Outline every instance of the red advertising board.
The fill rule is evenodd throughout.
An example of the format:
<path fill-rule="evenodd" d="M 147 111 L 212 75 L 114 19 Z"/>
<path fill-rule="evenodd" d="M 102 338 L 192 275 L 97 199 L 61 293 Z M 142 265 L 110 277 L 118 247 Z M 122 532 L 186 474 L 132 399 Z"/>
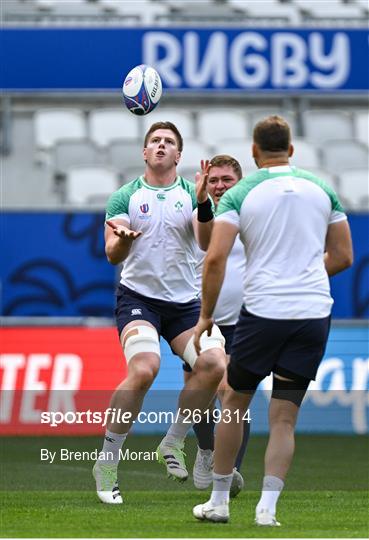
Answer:
<path fill-rule="evenodd" d="M 127 368 L 115 328 L 86 328 L 82 327 L 60 328 L 20 328 L 0 328 L 0 434 L 86 434 L 101 433 L 103 429 L 101 423 L 88 422 L 85 416 L 81 422 L 76 421 L 72 414 L 78 411 L 104 411 L 109 405 L 109 400 L 114 389 L 126 376 Z M 42 421 L 42 414 L 45 410 L 69 414 L 69 423 L 64 421 L 56 427 Z"/>

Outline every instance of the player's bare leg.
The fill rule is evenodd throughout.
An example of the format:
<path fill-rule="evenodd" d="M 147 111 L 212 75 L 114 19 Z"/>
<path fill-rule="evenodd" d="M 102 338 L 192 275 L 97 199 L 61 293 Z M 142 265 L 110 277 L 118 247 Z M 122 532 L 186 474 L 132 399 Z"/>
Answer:
<path fill-rule="evenodd" d="M 192 425 L 191 417 L 193 412 L 200 416 L 202 411 L 207 409 L 215 396 L 218 386 L 224 374 L 226 363 L 226 358 L 222 346 L 208 349 L 201 353 L 199 357 L 193 358 L 193 375 L 187 381 L 179 396 L 177 416 L 158 448 L 159 461 L 166 465 L 168 475 L 178 480 L 183 481 L 187 479 L 188 475 L 185 463 L 183 450 L 185 437 Z M 183 333 L 172 341 L 171 346 L 174 351 L 182 357 L 186 357 L 185 350 L 192 335 L 192 329 Z"/>
<path fill-rule="evenodd" d="M 229 494 L 233 478 L 233 470 L 236 457 L 242 442 L 243 430 L 244 423 L 243 419 L 253 394 L 243 394 L 236 392 L 229 387 L 222 392 L 222 417 L 220 422 L 217 427 L 217 436 L 215 440 L 214 470 L 213 477 L 213 488 L 210 500 L 203 504 L 195 506 L 193 510 L 193 514 L 197 519 L 217 522 L 222 521 L 226 522 L 229 518 Z"/>
<path fill-rule="evenodd" d="M 264 461 L 265 469 L 261 496 L 256 508 L 256 515 L 255 520 L 258 525 L 278 526 L 279 522 L 275 519 L 277 502 L 283 488 L 285 479 L 293 458 L 295 446 L 295 441 L 294 432 L 298 414 L 300 408 L 294 403 L 286 399 L 276 399 L 272 397 L 270 402 L 269 411 L 269 421 L 270 433 Z M 274 376 L 283 380 L 280 376 L 276 375 Z"/>
<path fill-rule="evenodd" d="M 117 471 L 120 456 L 120 452 L 132 423 L 140 412 L 145 395 L 151 386 L 159 369 L 160 363 L 159 348 L 155 344 L 155 333 L 153 328 L 139 320 L 140 327 L 144 326 L 143 332 L 141 331 L 149 344 L 151 339 L 159 353 L 152 352 L 135 352 L 140 346 L 140 330 L 135 320 L 123 330 L 121 340 L 124 351 L 128 358 L 128 373 L 126 378 L 116 389 L 111 399 L 110 408 L 124 414 L 124 422 L 121 418 L 121 414 L 111 415 L 110 420 L 107 424 L 103 448 L 93 470 L 93 474 L 96 481 L 97 495 L 102 502 L 110 504 L 118 504 L 123 502 L 118 486 Z M 130 333 L 136 338 L 134 343 L 135 347 L 130 349 L 125 346 Z"/>

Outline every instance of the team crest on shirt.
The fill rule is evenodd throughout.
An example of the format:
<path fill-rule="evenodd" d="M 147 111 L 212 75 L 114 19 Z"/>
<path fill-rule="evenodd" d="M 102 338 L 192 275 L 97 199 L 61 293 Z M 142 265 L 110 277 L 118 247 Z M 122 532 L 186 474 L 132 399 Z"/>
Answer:
<path fill-rule="evenodd" d="M 141 204 L 140 207 L 139 206 L 141 214 L 137 217 L 139 217 L 139 219 L 146 220 L 150 218 L 151 216 L 149 213 L 150 207 L 149 209 L 149 204 L 145 203 Z"/>
<path fill-rule="evenodd" d="M 183 203 L 181 201 L 177 201 L 174 206 L 175 206 L 175 207 L 177 211 L 177 212 L 181 211 L 181 210 L 183 207 Z"/>

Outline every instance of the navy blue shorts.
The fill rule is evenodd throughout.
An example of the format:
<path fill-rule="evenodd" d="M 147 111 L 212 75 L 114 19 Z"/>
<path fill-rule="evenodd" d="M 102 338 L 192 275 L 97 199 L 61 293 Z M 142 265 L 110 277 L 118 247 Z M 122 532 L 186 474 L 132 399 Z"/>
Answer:
<path fill-rule="evenodd" d="M 234 325 L 218 325 L 219 328 L 222 334 L 225 339 L 225 350 L 226 354 L 230 354 L 234 331 L 236 326 Z M 182 366 L 184 371 L 188 372 L 192 372 L 192 368 L 185 361 Z"/>
<path fill-rule="evenodd" d="M 234 337 L 231 349 L 231 359 L 228 368 L 228 381 L 231 387 L 240 391 L 243 379 L 246 385 L 248 373 L 260 376 L 260 380 L 273 372 L 281 374 L 285 371 L 307 379 L 314 380 L 320 363 L 324 355 L 330 327 L 330 316 L 318 319 L 269 319 L 255 316 L 242 307 L 239 319 L 234 333 Z"/>
<path fill-rule="evenodd" d="M 200 299 L 195 299 L 185 303 L 177 303 L 154 299 L 139 294 L 120 284 L 117 290 L 117 303 L 115 313 L 118 331 L 120 336 L 123 329 L 127 324 L 135 320 L 143 320 L 151 323 L 156 329 L 159 335 L 163 337 L 169 344 L 172 340 L 183 332 L 194 327 L 198 320 L 200 313 Z"/>

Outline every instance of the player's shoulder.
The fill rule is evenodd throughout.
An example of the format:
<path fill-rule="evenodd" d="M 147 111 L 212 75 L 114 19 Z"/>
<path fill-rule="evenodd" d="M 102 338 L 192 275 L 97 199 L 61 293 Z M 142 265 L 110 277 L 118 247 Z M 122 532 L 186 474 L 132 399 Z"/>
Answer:
<path fill-rule="evenodd" d="M 195 186 L 194 182 L 187 179 L 181 176 L 178 176 L 177 178 L 178 186 L 182 189 L 191 194 L 196 192 Z"/>
<path fill-rule="evenodd" d="M 231 188 L 225 192 L 220 201 L 218 208 L 217 214 L 233 209 L 239 212 L 243 202 L 252 189 L 268 178 L 265 170 L 259 170 L 244 177 Z"/>
<path fill-rule="evenodd" d="M 117 201 L 126 199 L 127 197 L 129 198 L 137 191 L 143 187 L 142 177 L 139 177 L 121 186 L 119 189 L 112 193 L 109 200 Z"/>
<path fill-rule="evenodd" d="M 142 188 L 143 184 L 141 176 L 134 180 L 123 185 L 119 189 L 112 193 L 108 200 L 107 205 L 107 217 L 110 218 L 113 216 L 122 214 L 123 213 L 128 213 L 128 208 L 130 200 L 133 194 Z"/>
<path fill-rule="evenodd" d="M 307 170 L 298 168 L 296 167 L 292 167 L 293 175 L 298 178 L 306 180 L 312 183 L 316 186 L 320 188 L 322 193 L 324 192 L 329 198 L 331 202 L 332 209 L 342 211 L 343 213 L 343 209 L 337 194 L 332 186 L 329 185 L 325 180 L 311 172 Z"/>
<path fill-rule="evenodd" d="M 177 176 L 177 184 L 179 188 L 180 189 L 184 191 L 191 199 L 193 209 L 197 207 L 196 188 L 194 182 L 191 181 L 181 176 Z"/>

